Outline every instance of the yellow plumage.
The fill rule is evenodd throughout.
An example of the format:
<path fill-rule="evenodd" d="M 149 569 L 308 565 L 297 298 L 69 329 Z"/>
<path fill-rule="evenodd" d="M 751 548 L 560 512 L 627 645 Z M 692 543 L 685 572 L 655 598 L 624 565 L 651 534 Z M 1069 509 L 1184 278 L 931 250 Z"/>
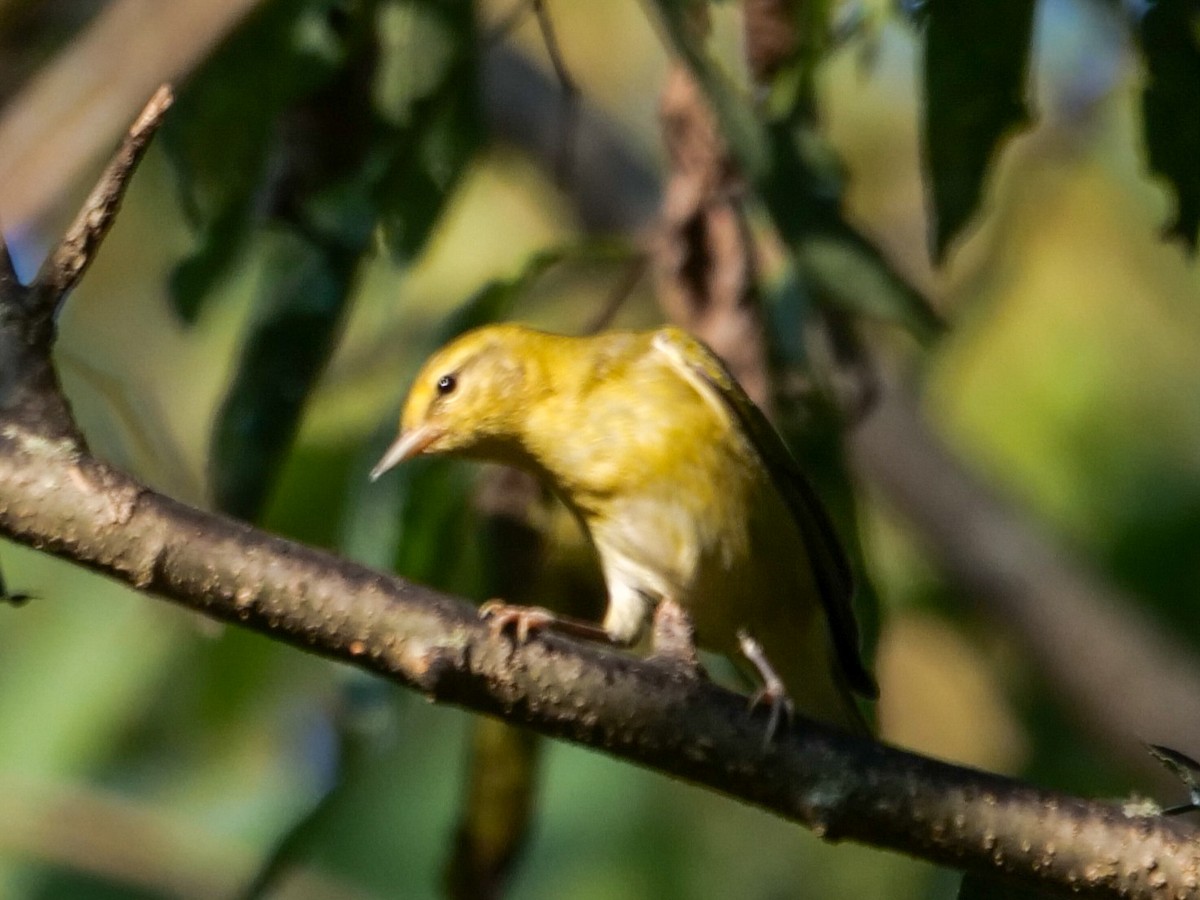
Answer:
<path fill-rule="evenodd" d="M 401 435 L 373 474 L 420 453 L 454 453 L 523 467 L 544 479 L 581 521 L 598 552 L 609 596 L 604 628 L 617 643 L 633 643 L 643 632 L 659 599 L 672 598 L 692 614 L 700 646 L 736 658 L 738 629 L 746 629 L 759 641 L 800 712 L 857 731 L 863 722 L 849 689 L 874 697 L 874 683 L 860 661 L 849 570 L 823 511 L 784 445 L 710 350 L 682 331 L 614 332 L 579 338 L 547 334 L 514 325 L 493 325 L 469 332 L 436 353 L 418 374 L 402 413 Z"/>

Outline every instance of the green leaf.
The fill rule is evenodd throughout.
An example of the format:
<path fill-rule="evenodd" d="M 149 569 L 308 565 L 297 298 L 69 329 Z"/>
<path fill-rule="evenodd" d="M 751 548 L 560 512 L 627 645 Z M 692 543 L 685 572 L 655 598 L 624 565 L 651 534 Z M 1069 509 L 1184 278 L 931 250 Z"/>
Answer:
<path fill-rule="evenodd" d="M 900 323 L 922 339 L 930 339 L 943 329 L 943 323 L 925 299 L 894 272 L 878 251 L 845 222 L 841 212 L 841 174 L 836 160 L 811 124 L 806 123 L 802 96 L 789 115 L 772 109 L 768 125 L 760 121 L 750 100 L 738 91 L 689 28 L 690 0 L 660 0 L 655 5 L 665 23 L 674 50 L 682 56 L 701 85 L 713 109 L 733 155 L 745 175 L 751 179 L 777 231 L 790 248 L 798 270 L 817 303 L 839 310 Z M 786 66 L 778 76 L 784 79 L 795 77 Z"/>
<path fill-rule="evenodd" d="M 407 257 L 418 251 L 436 223 L 451 189 L 477 145 L 466 136 L 479 121 L 474 105 L 473 26 L 470 3 L 397 0 L 365 0 L 342 7 L 310 2 L 295 16 L 276 15 L 248 30 L 292 68 L 261 112 L 270 125 L 255 121 L 248 137 L 185 165 L 205 236 L 196 255 L 179 267 L 174 280 L 180 310 L 192 317 L 232 258 L 247 245 L 266 248 L 261 292 L 233 383 L 215 422 L 211 468 L 215 499 L 221 509 L 249 520 L 259 516 L 294 437 L 309 393 L 325 366 L 338 335 L 359 257 L 369 249 L 377 223 Z M 237 41 L 198 97 L 209 103 L 221 97 L 230 80 L 263 76 L 245 47 Z M 194 131 L 226 114 L 230 126 L 251 112 L 245 107 L 226 110 L 197 102 L 188 125 Z M 242 174 L 226 185 L 212 168 L 215 161 Z M 350 14 L 340 18 L 329 14 L 337 9 Z"/>
<path fill-rule="evenodd" d="M 463 0 L 394 0 L 381 7 L 378 31 L 378 74 L 374 95 L 381 117 L 393 127 L 393 136 L 376 196 L 384 240 L 396 259 L 407 261 L 421 250 L 452 191 L 483 141 L 482 118 L 477 95 L 477 45 L 472 4 Z"/>
<path fill-rule="evenodd" d="M 692 17 L 703 14 L 696 0 L 657 0 L 654 6 L 658 11 L 673 49 L 679 55 L 701 87 L 714 111 L 721 126 L 721 132 L 739 163 L 744 174 L 753 181 L 757 181 L 769 165 L 769 149 L 765 130 L 754 110 L 753 102 L 712 55 L 699 34 Z"/>
<path fill-rule="evenodd" d="M 1175 218 L 1165 229 L 1167 236 L 1181 239 L 1192 253 L 1196 252 L 1200 217 L 1200 10 L 1193 0 L 1159 0 L 1152 4 L 1142 19 L 1138 33 L 1146 65 L 1147 76 L 1143 94 L 1143 129 L 1151 169 L 1170 183 L 1176 198 Z"/>
<path fill-rule="evenodd" d="M 1025 99 L 1028 61 L 1036 4 L 1035 0 L 1019 0 L 1003 3 L 977 3 L 966 0 L 930 0 L 924 12 L 926 39 L 923 70 L 925 99 L 924 110 L 923 149 L 933 208 L 931 235 L 933 257 L 941 262 L 947 248 L 975 214 L 982 198 L 985 178 L 1002 138 L 1028 123 L 1030 115 Z"/>
<path fill-rule="evenodd" d="M 347 54 L 346 12 L 357 5 L 351 0 L 272 0 L 261 5 L 183 86 L 162 131 L 161 141 L 176 171 L 184 206 L 198 231 L 198 249 L 182 263 L 171 281 L 178 313 L 187 321 L 194 321 L 204 301 L 244 243 L 277 134 L 280 114 L 294 102 L 332 79 Z"/>
<path fill-rule="evenodd" d="M 217 508 L 246 520 L 256 520 L 273 486 L 279 468 L 293 441 L 307 397 L 333 349 L 345 308 L 358 254 L 317 245 L 286 229 L 266 235 L 262 295 L 232 384 L 219 411 L 214 428 L 210 473 Z"/>
<path fill-rule="evenodd" d="M 770 127 L 772 164 L 760 186 L 761 197 L 779 233 L 791 249 L 795 265 L 817 303 L 838 312 L 898 323 L 922 340 L 931 340 L 944 330 L 944 324 L 927 300 L 893 269 L 877 250 L 844 220 L 841 210 L 841 185 L 835 161 L 831 160 L 823 143 L 805 124 L 778 122 Z"/>

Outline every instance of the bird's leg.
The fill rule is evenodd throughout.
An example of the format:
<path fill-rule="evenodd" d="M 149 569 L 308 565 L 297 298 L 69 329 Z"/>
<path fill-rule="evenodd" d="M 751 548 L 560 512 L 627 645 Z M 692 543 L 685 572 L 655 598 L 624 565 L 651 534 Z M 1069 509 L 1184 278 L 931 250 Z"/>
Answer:
<path fill-rule="evenodd" d="M 498 635 L 512 628 L 518 645 L 527 642 L 530 635 L 541 631 L 550 630 L 576 638 L 607 643 L 616 643 L 602 627 L 581 619 L 557 614 L 545 608 L 508 604 L 498 600 L 491 600 L 481 606 L 479 611 L 481 618 L 488 620 L 493 634 Z"/>
<path fill-rule="evenodd" d="M 783 683 L 769 662 L 761 645 L 745 629 L 739 629 L 737 636 L 742 654 L 757 670 L 763 682 L 762 687 L 750 698 L 750 710 L 766 703 L 771 708 L 764 743 L 764 748 L 769 745 L 775 734 L 781 715 L 785 715 L 790 725 L 794 716 L 794 705 Z"/>
<path fill-rule="evenodd" d="M 690 615 L 676 602 L 668 598 L 660 601 L 656 606 L 653 619 L 651 645 L 654 656 L 665 658 L 682 663 L 693 670 L 700 670 L 700 666 L 695 637 L 695 627 Z"/>

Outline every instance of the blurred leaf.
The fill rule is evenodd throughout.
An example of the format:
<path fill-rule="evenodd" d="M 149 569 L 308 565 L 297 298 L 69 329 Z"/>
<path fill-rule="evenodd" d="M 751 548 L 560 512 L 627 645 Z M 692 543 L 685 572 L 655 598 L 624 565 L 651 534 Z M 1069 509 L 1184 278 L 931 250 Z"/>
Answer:
<path fill-rule="evenodd" d="M 386 743 L 385 724 L 391 713 L 387 705 L 392 693 L 381 681 L 356 674 L 343 685 L 328 726 L 330 776 L 323 792 L 315 798 L 309 810 L 297 818 L 278 841 L 254 877 L 237 895 L 238 900 L 251 900 L 281 894 L 280 883 L 327 838 L 326 830 L 330 821 L 344 815 L 348 797 L 356 794 L 371 772 L 383 763 L 382 752 Z M 353 897 L 366 897 L 355 890 Z"/>
<path fill-rule="evenodd" d="M 979 207 L 988 168 L 1003 137 L 1030 121 L 1025 99 L 1027 68 L 1036 4 L 1035 0 L 983 4 L 960 0 L 930 0 L 923 13 L 926 29 L 924 64 L 924 153 L 933 206 L 932 250 L 936 260 L 941 261 L 950 242 L 959 235 Z"/>
<path fill-rule="evenodd" d="M 194 321 L 211 289 L 225 271 L 243 241 L 258 191 L 264 178 L 280 115 L 287 106 L 333 77 L 345 53 L 342 34 L 347 10 L 358 4 L 353 0 L 271 0 L 258 8 L 183 86 L 162 131 L 161 141 L 175 167 L 185 207 L 199 232 L 199 247 L 193 256 L 183 262 L 173 277 L 172 288 L 177 310 L 186 321 Z"/>
<path fill-rule="evenodd" d="M 256 520 L 275 481 L 279 463 L 291 446 L 308 394 L 327 361 L 343 313 L 357 257 L 351 253 L 326 250 L 286 230 L 265 234 L 264 290 L 235 377 L 215 421 L 210 467 L 213 496 L 219 509 L 248 520 Z"/>
<path fill-rule="evenodd" d="M 161 891 L 123 882 L 113 877 L 107 878 L 103 875 L 84 871 L 47 867 L 44 871 L 44 879 L 30 895 L 30 900 L 51 900 L 68 897 L 80 900 L 164 900 Z"/>
<path fill-rule="evenodd" d="M 747 61 L 754 82 L 769 87 L 763 106 L 769 121 L 794 118 L 800 108 L 806 116 L 812 113 L 817 65 L 833 40 L 832 0 L 780 0 L 780 2 L 745 4 L 743 13 Z M 841 6 L 855 6 L 855 12 L 860 16 L 864 13 L 858 4 L 837 4 Z"/>
<path fill-rule="evenodd" d="M 379 19 L 379 75 L 375 95 L 380 114 L 395 129 L 389 160 L 378 185 L 379 220 L 387 246 L 398 259 L 408 260 L 421 249 L 454 186 L 481 144 L 484 133 L 477 95 L 476 44 L 473 4 L 463 0 L 396 0 L 385 5 Z"/>
<path fill-rule="evenodd" d="M 711 104 L 732 153 L 745 175 L 752 180 L 778 232 L 792 251 L 800 273 L 813 284 L 816 301 L 847 311 L 898 323 L 926 341 L 942 331 L 944 325 L 927 301 L 892 270 L 880 253 L 845 222 L 841 212 L 842 189 L 839 163 L 815 129 L 805 121 L 805 104 L 800 102 L 789 117 L 774 118 L 766 127 L 759 119 L 750 100 L 741 94 L 701 44 L 689 16 L 694 13 L 694 3 L 659 1 L 655 6 L 666 25 L 673 49 L 683 57 Z"/>
<path fill-rule="evenodd" d="M 377 220 L 395 248 L 410 256 L 423 246 L 476 143 L 468 137 L 478 120 L 474 106 L 473 23 L 470 4 L 381 0 L 358 7 L 359 20 L 374 42 L 356 41 L 344 49 L 357 49 L 331 78 L 279 110 L 271 141 L 271 178 L 258 188 L 256 200 L 269 233 L 262 292 L 234 383 L 215 423 L 212 465 L 214 492 L 219 508 L 247 519 L 257 518 L 295 434 L 309 393 L 324 368 L 338 336 L 358 260 L 368 249 Z M 358 33 L 347 21 L 342 32 Z"/>
<path fill-rule="evenodd" d="M 925 298 L 889 266 L 878 250 L 846 223 L 841 211 L 842 188 L 838 167 L 824 143 L 803 123 L 780 122 L 770 127 L 773 164 L 760 186 L 761 196 L 781 237 L 792 250 L 794 263 L 818 303 L 839 312 L 897 323 L 922 340 L 931 340 L 944 330 L 944 324 Z"/>
<path fill-rule="evenodd" d="M 729 144 L 745 175 L 753 181 L 759 181 L 770 164 L 768 141 L 763 126 L 754 111 L 754 105 L 709 51 L 705 44 L 708 29 L 704 25 L 705 5 L 694 0 L 658 0 L 653 5 L 658 12 L 674 51 L 681 57 L 703 90 L 719 121 L 723 137 Z"/>
<path fill-rule="evenodd" d="M 1175 218 L 1166 228 L 1167 235 L 1183 240 L 1192 253 L 1196 252 L 1200 215 L 1200 53 L 1200 7 L 1192 0 L 1156 0 L 1143 16 L 1138 33 L 1146 63 L 1147 76 L 1143 94 L 1143 129 L 1151 169 L 1170 183 L 1176 198 Z"/>

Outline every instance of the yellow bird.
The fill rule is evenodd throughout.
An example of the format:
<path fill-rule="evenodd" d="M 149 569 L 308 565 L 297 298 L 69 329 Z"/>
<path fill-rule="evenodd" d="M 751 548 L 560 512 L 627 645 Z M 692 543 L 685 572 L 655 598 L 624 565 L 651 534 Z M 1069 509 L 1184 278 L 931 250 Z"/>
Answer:
<path fill-rule="evenodd" d="M 468 332 L 435 353 L 418 374 L 402 411 L 400 435 L 372 472 L 373 479 L 403 461 L 422 454 L 454 454 L 518 466 L 542 478 L 582 523 L 598 553 L 609 597 L 602 629 L 615 643 L 630 646 L 645 632 L 659 600 L 672 599 L 691 614 L 700 646 L 736 659 L 740 646 L 753 658 L 754 643 L 738 641 L 743 630 L 757 640 L 795 707 L 802 713 L 849 730 L 867 730 L 851 691 L 872 699 L 879 691 L 861 659 L 850 569 L 827 516 L 783 442 L 708 347 L 677 328 L 570 338 L 503 323 Z M 771 701 L 782 701 L 772 672 L 758 661 Z M 534 613 L 528 621 L 543 627 L 550 619 Z"/>

